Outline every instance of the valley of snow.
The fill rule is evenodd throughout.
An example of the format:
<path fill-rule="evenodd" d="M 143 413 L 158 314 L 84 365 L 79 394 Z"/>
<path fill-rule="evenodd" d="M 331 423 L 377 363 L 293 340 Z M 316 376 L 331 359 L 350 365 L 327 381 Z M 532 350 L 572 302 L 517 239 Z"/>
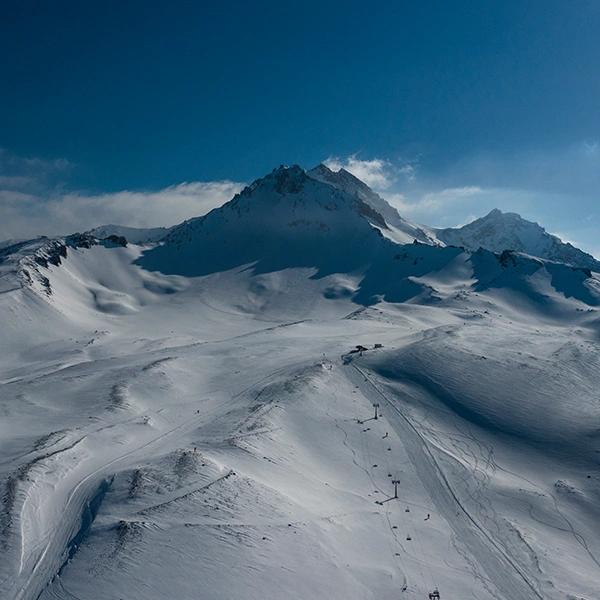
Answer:
<path fill-rule="evenodd" d="M 294 169 L 281 169 L 254 184 L 221 209 L 171 229 L 159 246 L 73 240 L 64 245 L 41 239 L 6 252 L 0 267 L 0 549 L 0 596 L 9 600 L 185 600 L 426 599 L 436 587 L 442 600 L 598 600 L 600 596 L 600 275 L 588 270 L 515 253 L 496 254 L 420 243 L 399 245 L 398 232 L 428 234 L 402 221 L 392 224 L 364 198 Z"/>

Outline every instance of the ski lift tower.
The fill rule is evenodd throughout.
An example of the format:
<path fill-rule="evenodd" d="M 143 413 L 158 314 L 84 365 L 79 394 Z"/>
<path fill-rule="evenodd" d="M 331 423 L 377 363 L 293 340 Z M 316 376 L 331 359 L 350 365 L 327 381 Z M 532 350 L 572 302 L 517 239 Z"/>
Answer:
<path fill-rule="evenodd" d="M 378 403 L 373 403 L 373 406 L 375 410 L 374 419 L 374 420 L 378 420 L 378 411 L 380 404 Z"/>
<path fill-rule="evenodd" d="M 400 480 L 399 479 L 395 479 L 391 481 L 394 485 L 394 499 L 397 499 L 398 497 L 398 485 L 400 484 Z"/>

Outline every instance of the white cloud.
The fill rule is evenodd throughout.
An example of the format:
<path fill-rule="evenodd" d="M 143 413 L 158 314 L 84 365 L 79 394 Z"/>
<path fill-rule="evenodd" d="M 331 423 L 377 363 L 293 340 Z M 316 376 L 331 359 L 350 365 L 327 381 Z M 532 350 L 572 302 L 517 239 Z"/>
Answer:
<path fill-rule="evenodd" d="M 459 201 L 461 202 L 465 199 L 480 195 L 486 193 L 483 189 L 477 186 L 464 186 L 460 187 L 446 188 L 437 191 L 431 192 L 424 194 L 417 204 L 422 207 L 426 207 L 431 210 L 448 209 L 451 204 Z"/>
<path fill-rule="evenodd" d="M 413 210 L 416 205 L 407 198 L 403 193 L 397 192 L 386 192 L 381 194 L 384 199 L 401 213 L 409 213 Z"/>
<path fill-rule="evenodd" d="M 474 197 L 488 194 L 491 190 L 485 190 L 476 186 L 463 186 L 465 187 L 447 188 L 436 191 L 428 192 L 413 200 L 409 200 L 403 193 L 395 192 L 387 192 L 382 194 L 385 199 L 402 213 L 424 215 L 429 215 L 443 211 L 451 210 L 453 205 L 464 202 Z"/>
<path fill-rule="evenodd" d="M 406 183 L 411 184 L 416 181 L 416 161 L 400 163 L 399 162 L 381 158 L 374 158 L 370 160 L 361 160 L 356 153 L 343 158 L 335 156 L 327 158 L 324 162 L 326 166 L 335 171 L 343 168 L 354 175 L 376 191 L 380 192 L 387 190 L 398 183 Z"/>
<path fill-rule="evenodd" d="M 414 182 L 416 179 L 416 170 L 413 164 L 405 164 L 398 169 L 398 172 L 404 176 L 408 182 Z"/>
<path fill-rule="evenodd" d="M 335 157 L 330 157 L 323 163 L 332 170 L 337 171 L 343 168 L 354 175 L 369 186 L 377 190 L 388 189 L 394 181 L 392 164 L 388 161 L 383 159 L 361 160 L 356 155 L 352 155 L 345 158 Z"/>
<path fill-rule="evenodd" d="M 171 226 L 188 218 L 202 215 L 223 204 L 242 188 L 243 184 L 230 181 L 190 182 L 172 186 L 156 191 L 122 191 L 114 193 L 94 195 L 79 193 L 69 193 L 47 197 L 37 194 L 10 189 L 0 189 L 0 240 L 33 237 L 40 235 L 57 235 L 87 230 L 103 224 L 117 224 L 135 227 Z"/>
<path fill-rule="evenodd" d="M 186 182 L 154 191 L 132 191 L 126 190 L 113 193 L 96 194 L 84 192 L 65 191 L 64 185 L 75 165 L 65 159 L 45 159 L 34 157 L 22 157 L 0 148 L 0 240 L 36 237 L 40 235 L 59 235 L 82 231 L 106 224 L 115 224 L 136 227 L 170 226 L 192 217 L 200 216 L 228 201 L 244 186 L 240 183 L 230 181 Z"/>

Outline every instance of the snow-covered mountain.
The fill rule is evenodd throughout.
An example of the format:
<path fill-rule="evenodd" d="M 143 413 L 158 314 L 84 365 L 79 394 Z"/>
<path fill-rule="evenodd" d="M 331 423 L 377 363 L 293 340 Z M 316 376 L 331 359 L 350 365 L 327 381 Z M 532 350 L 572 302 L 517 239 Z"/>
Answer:
<path fill-rule="evenodd" d="M 504 213 L 495 208 L 487 215 L 459 228 L 448 228 L 435 230 L 438 239 L 447 244 L 461 246 L 469 250 L 476 251 L 479 247 L 499 253 L 505 250 L 510 250 L 524 253 L 549 260 L 600 271 L 600 263 L 592 256 L 551 234 L 538 224 L 526 220 L 515 213 Z"/>
<path fill-rule="evenodd" d="M 333 171 L 323 164 L 319 165 L 307 172 L 308 176 L 331 185 L 344 192 L 357 197 L 370 206 L 384 218 L 387 226 L 382 228 L 382 233 L 397 243 L 411 243 L 415 240 L 424 243 L 436 243 L 435 237 L 431 236 L 422 228 L 401 217 L 396 209 L 359 179 L 343 168 Z"/>
<path fill-rule="evenodd" d="M 593 600 L 600 586 L 600 496 L 598 389 L 600 385 L 600 276 L 591 269 L 503 248 L 498 252 L 421 241 L 348 175 L 294 167 L 276 169 L 209 214 L 184 222 L 153 243 L 116 228 L 53 239 L 41 238 L 0 247 L 0 589 L 7 600 L 115 600 L 266 598 L 357 600 L 425 599 L 438 588 L 441 599 L 516 600 Z M 392 227 L 406 235 L 407 244 L 396 243 Z"/>
<path fill-rule="evenodd" d="M 224 271 L 243 264 L 255 263 L 254 271 L 277 270 L 293 267 L 317 267 L 329 272 L 345 272 L 374 261 L 373 255 L 390 245 L 383 244 L 379 228 L 386 228 L 386 222 L 382 216 L 359 197 L 333 187 L 310 177 L 298 166 L 279 168 L 248 186 L 222 207 L 213 210 L 205 216 L 189 220 L 171 230 L 161 245 L 145 253 L 139 263 L 146 268 L 163 272 L 195 276 Z"/>

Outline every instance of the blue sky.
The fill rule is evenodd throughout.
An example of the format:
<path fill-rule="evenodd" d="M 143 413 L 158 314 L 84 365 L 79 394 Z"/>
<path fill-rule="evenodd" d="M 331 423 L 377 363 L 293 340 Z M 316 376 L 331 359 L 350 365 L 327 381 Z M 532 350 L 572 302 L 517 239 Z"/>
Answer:
<path fill-rule="evenodd" d="M 354 169 L 388 197 L 408 218 L 434 225 L 457 225 L 497 207 L 517 211 L 599 255 L 600 190 L 600 3 L 595 1 L 411 2 L 148 2 L 39 2 L 7 0 L 0 9 L 0 149 L 0 237 L 20 237 L 45 227 L 49 233 L 87 225 L 89 219 L 120 219 L 136 225 L 170 224 L 223 200 L 235 189 L 281 164 L 298 163 L 308 167 L 325 160 Z"/>

